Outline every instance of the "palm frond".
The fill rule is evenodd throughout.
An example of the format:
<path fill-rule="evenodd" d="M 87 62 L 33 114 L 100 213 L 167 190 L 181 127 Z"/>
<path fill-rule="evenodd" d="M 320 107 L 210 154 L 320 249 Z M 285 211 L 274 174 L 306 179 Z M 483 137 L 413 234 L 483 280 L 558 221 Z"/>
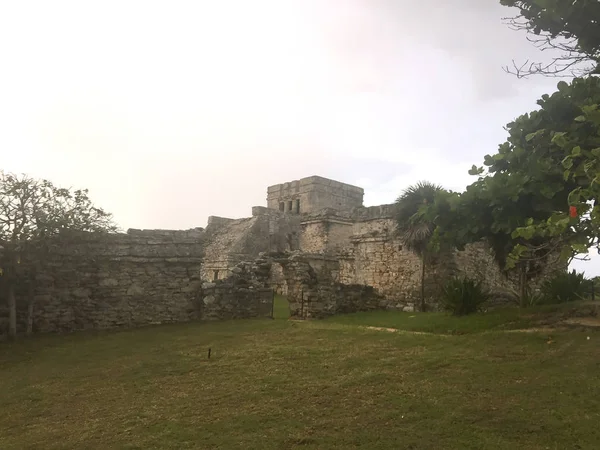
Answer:
<path fill-rule="evenodd" d="M 400 237 L 403 244 L 407 249 L 413 251 L 421 256 L 427 247 L 428 241 L 433 232 L 433 227 L 430 223 L 426 223 L 415 223 L 401 231 Z"/>
<path fill-rule="evenodd" d="M 436 195 L 440 192 L 444 190 L 441 186 L 427 181 L 421 181 L 406 188 L 396 201 L 397 212 L 397 216 L 399 223 L 405 222 L 409 221 L 412 216 L 418 212 L 423 205 L 432 204 L 435 200 Z"/>
<path fill-rule="evenodd" d="M 426 207 L 434 203 L 437 195 L 444 190 L 441 186 L 425 181 L 421 181 L 416 184 L 408 187 L 396 201 L 396 209 L 397 228 L 404 245 L 417 251 L 425 246 L 427 241 L 431 236 L 435 227 Z"/>
<path fill-rule="evenodd" d="M 406 243 L 412 242 L 416 242 L 426 240 L 432 235 L 433 231 L 433 227 L 431 224 L 422 222 L 424 223 L 415 223 L 403 230 L 402 235 L 402 240 Z"/>

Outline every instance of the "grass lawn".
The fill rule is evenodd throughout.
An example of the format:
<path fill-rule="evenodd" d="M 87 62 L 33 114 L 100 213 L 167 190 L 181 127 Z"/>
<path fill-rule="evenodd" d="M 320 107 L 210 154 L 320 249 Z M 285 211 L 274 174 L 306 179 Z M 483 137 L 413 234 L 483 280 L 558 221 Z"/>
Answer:
<path fill-rule="evenodd" d="M 532 321 L 513 310 L 459 319 L 436 314 L 376 313 L 347 315 L 321 321 L 301 322 L 285 320 L 286 312 L 279 298 L 275 320 L 252 320 L 160 326 L 120 332 L 84 333 L 65 336 L 43 336 L 0 347 L 0 449 L 352 449 L 600 449 L 600 331 L 555 331 L 549 344 L 547 333 L 508 333 L 501 330 Z M 379 326 L 433 332 L 429 334 L 399 333 L 370 330 L 363 326 Z M 209 346 L 213 357 L 206 358 Z"/>

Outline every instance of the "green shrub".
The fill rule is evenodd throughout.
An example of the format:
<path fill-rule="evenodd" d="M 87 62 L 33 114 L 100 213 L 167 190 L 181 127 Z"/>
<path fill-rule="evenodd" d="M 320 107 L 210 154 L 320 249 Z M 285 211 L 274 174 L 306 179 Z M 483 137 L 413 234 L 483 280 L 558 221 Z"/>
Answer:
<path fill-rule="evenodd" d="M 545 303 L 544 302 L 544 296 L 541 292 L 535 291 L 528 287 L 525 289 L 524 298 L 522 302 L 524 307 L 531 307 Z M 521 304 L 520 299 L 518 299 L 518 303 Z"/>
<path fill-rule="evenodd" d="M 483 305 L 490 297 L 489 292 L 483 287 L 481 282 L 466 277 L 462 278 L 453 278 L 447 281 L 442 289 L 442 294 L 441 298 L 444 309 L 450 312 L 454 315 L 468 315 L 479 311 Z"/>
<path fill-rule="evenodd" d="M 522 305 L 525 307 L 530 307 L 542 304 L 544 303 L 544 297 L 539 290 L 535 290 L 528 286 L 524 290 L 524 300 L 521 299 L 519 290 L 513 287 L 507 287 L 499 289 L 497 297 L 504 299 L 508 302 L 513 303 L 518 306 Z"/>
<path fill-rule="evenodd" d="M 541 292 L 544 299 L 544 303 L 551 304 L 562 303 L 574 301 L 586 298 L 591 293 L 591 287 L 590 280 L 585 279 L 584 274 L 573 271 L 558 274 L 542 283 Z"/>

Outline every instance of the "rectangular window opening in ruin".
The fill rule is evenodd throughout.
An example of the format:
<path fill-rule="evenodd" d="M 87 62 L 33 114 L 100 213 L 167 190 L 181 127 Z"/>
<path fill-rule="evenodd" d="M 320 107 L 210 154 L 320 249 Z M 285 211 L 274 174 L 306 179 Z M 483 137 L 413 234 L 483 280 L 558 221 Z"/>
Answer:
<path fill-rule="evenodd" d="M 288 201 L 288 211 L 291 212 L 292 212 L 293 203 L 290 199 L 290 201 Z"/>
<path fill-rule="evenodd" d="M 279 210 L 282 212 L 284 212 L 285 208 L 285 204 L 284 202 L 280 202 L 279 206 Z"/>
<path fill-rule="evenodd" d="M 215 281 L 219 279 L 219 272 L 218 270 L 214 270 L 213 273 L 213 281 Z"/>
<path fill-rule="evenodd" d="M 296 202 L 296 213 L 300 214 L 300 199 L 297 199 Z"/>

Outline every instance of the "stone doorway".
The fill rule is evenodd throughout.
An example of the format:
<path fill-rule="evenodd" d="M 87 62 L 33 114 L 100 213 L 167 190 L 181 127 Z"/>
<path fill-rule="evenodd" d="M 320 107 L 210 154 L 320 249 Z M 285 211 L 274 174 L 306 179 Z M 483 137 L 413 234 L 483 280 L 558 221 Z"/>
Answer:
<path fill-rule="evenodd" d="M 289 318 L 291 314 L 287 297 L 288 293 L 288 285 L 284 274 L 282 265 L 276 262 L 271 262 L 269 279 L 271 286 L 275 293 L 274 308 L 274 315 L 276 319 Z"/>
<path fill-rule="evenodd" d="M 274 319 L 285 320 L 289 319 L 291 315 L 289 303 L 287 297 L 283 295 L 279 294 L 274 294 L 273 317 Z"/>

